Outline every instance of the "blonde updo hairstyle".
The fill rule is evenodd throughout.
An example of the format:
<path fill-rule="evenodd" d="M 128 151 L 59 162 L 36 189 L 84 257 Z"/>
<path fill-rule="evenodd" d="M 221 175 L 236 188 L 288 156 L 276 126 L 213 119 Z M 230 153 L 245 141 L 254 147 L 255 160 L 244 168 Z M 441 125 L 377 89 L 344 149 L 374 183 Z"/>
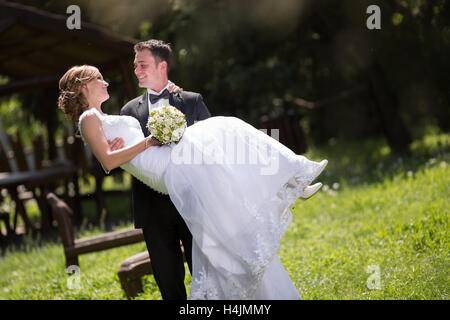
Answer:
<path fill-rule="evenodd" d="M 58 99 L 58 108 L 64 112 L 66 119 L 72 120 L 77 123 L 81 114 L 87 109 L 88 105 L 87 99 L 83 94 L 81 89 L 84 85 L 97 77 L 100 73 L 96 67 L 88 65 L 83 65 L 79 66 L 75 66 L 68 70 L 62 77 L 59 82 L 59 87 L 60 93 Z"/>

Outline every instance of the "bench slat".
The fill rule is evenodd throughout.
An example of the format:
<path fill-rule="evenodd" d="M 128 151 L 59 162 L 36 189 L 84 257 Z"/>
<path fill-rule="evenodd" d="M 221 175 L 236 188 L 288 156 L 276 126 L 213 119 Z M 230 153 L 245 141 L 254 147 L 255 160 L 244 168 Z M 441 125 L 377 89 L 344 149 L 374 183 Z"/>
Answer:
<path fill-rule="evenodd" d="M 66 248 L 65 251 L 68 256 L 75 256 L 80 254 L 104 250 L 112 248 L 139 242 L 144 241 L 144 237 L 142 231 L 139 229 L 133 229 L 135 230 L 121 231 L 113 232 L 97 236 L 75 240 L 74 245 Z"/>

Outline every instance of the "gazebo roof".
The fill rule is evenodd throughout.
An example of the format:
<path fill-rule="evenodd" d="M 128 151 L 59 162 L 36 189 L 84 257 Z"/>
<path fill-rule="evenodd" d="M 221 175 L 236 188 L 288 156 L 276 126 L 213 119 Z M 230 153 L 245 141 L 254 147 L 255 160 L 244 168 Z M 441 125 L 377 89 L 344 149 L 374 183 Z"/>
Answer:
<path fill-rule="evenodd" d="M 66 25 L 66 21 L 69 15 L 54 14 L 28 6 L 4 1 L 0 1 L 0 75 L 10 77 L 10 82 L 0 87 L 0 95 L 25 90 L 30 88 L 54 86 L 62 74 L 71 66 L 82 64 L 91 64 L 97 66 L 106 74 L 120 73 L 124 79 L 127 94 L 134 97 L 134 93 L 130 92 L 132 84 L 130 62 L 133 55 L 133 46 L 137 40 L 115 34 L 104 28 L 90 23 L 81 22 L 81 29 L 69 30 Z"/>

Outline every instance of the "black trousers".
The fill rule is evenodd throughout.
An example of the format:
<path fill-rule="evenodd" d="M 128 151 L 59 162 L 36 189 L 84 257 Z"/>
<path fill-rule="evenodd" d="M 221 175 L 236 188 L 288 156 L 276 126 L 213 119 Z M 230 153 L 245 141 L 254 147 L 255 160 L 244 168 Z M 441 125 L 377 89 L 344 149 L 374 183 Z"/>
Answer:
<path fill-rule="evenodd" d="M 180 239 L 183 245 L 187 262 L 192 275 L 192 236 L 184 221 L 171 202 L 166 205 L 165 210 L 161 210 L 156 214 L 152 214 L 152 218 L 147 221 L 142 229 L 145 240 L 151 261 L 154 277 L 164 300 L 187 300 L 187 295 L 185 285 L 184 286 L 185 272 L 183 258 L 180 247 Z"/>

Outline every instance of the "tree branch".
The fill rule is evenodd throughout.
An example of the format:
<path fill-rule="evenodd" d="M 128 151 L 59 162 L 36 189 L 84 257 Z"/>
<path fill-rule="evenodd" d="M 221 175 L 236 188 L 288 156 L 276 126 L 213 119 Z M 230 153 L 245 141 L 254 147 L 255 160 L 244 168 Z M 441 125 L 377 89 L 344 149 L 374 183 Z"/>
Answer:
<path fill-rule="evenodd" d="M 297 106 L 309 109 L 312 109 L 325 106 L 339 102 L 339 101 L 347 99 L 355 95 L 359 94 L 359 93 L 368 89 L 368 84 L 361 84 L 349 89 L 343 91 L 331 97 L 319 100 L 313 102 L 297 97 L 285 96 L 284 100 L 287 102 L 291 102 L 297 105 Z"/>

